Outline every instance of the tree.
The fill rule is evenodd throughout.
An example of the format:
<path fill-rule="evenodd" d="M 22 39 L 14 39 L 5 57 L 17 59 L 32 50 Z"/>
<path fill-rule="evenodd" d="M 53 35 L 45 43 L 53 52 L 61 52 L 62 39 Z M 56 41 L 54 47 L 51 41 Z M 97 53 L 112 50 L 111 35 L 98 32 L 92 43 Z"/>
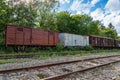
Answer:
<path fill-rule="evenodd" d="M 57 22 L 56 20 L 56 25 L 58 29 L 58 31 L 62 32 L 66 32 L 76 34 L 84 35 L 97 34 L 98 36 L 99 32 L 99 21 L 93 21 L 93 20 L 90 16 L 83 14 L 85 15 L 76 14 L 78 15 L 73 15 L 71 16 L 69 12 L 65 11 L 61 12 L 60 12 L 56 14 Z"/>
<path fill-rule="evenodd" d="M 112 29 L 114 32 L 114 38 L 117 38 L 117 32 L 115 28 L 112 23 L 108 23 L 110 24 L 108 25 L 110 29 Z"/>
<path fill-rule="evenodd" d="M 111 24 L 113 23 L 109 23 L 108 27 L 112 29 L 116 28 Z"/>
<path fill-rule="evenodd" d="M 7 21 L 7 9 L 6 11 L 7 6 L 5 2 L 5 0 L 0 0 L 0 44 L 4 44 L 4 39 L 5 29 L 5 25 Z"/>
<path fill-rule="evenodd" d="M 112 38 L 116 38 L 117 37 L 116 33 L 113 29 L 109 28 L 107 28 L 105 34 L 106 36 Z"/>
<path fill-rule="evenodd" d="M 99 25 L 100 27 L 99 22 L 100 21 L 92 21 L 89 25 L 87 29 L 88 29 L 88 33 L 87 34 L 95 35 L 99 35 L 100 33 Z"/>
<path fill-rule="evenodd" d="M 11 24 L 25 26 L 34 27 L 35 26 L 35 22 L 37 15 L 36 7 L 35 6 L 36 2 L 35 1 L 27 3 L 25 3 L 21 1 L 18 3 L 13 2 L 10 0 L 6 3 L 8 3 L 9 10 L 8 11 L 9 19 L 7 20 L 9 20 L 8 24 Z"/>
<path fill-rule="evenodd" d="M 80 14 L 71 16 L 72 18 L 72 24 L 71 24 L 73 28 L 71 29 L 74 30 L 74 33 L 84 35 L 97 34 L 99 34 L 99 30 L 98 32 L 99 28 L 98 29 L 99 25 L 99 22 L 97 21 L 93 21 L 93 20 L 90 16 L 83 14 L 85 15 L 81 15 Z"/>
<path fill-rule="evenodd" d="M 117 34 L 116 31 L 112 30 L 114 29 L 108 28 L 103 28 L 105 29 L 101 29 L 100 34 L 102 36 L 113 38 L 117 38 Z"/>
<path fill-rule="evenodd" d="M 59 32 L 69 32 L 67 33 L 71 32 L 70 24 L 71 16 L 70 18 L 70 13 L 66 11 L 62 11 L 64 12 L 60 12 L 56 14 L 56 23 L 55 21 L 56 25 L 56 26 Z"/>
<path fill-rule="evenodd" d="M 58 1 L 54 0 L 43 0 L 45 1 L 38 2 L 37 7 L 37 16 L 38 14 L 37 21 L 38 19 L 37 27 L 40 28 L 50 30 L 55 30 L 56 32 L 57 29 L 55 25 L 55 19 L 56 21 L 55 14 L 56 10 L 58 6 Z"/>

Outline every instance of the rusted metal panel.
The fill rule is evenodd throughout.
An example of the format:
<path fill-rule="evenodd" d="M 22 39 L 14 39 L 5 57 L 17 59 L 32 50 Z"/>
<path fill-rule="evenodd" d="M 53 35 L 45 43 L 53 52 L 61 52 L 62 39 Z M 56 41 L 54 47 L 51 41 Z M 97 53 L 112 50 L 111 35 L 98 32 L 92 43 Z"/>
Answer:
<path fill-rule="evenodd" d="M 58 36 L 58 32 L 51 31 L 49 30 L 45 30 L 30 28 L 25 27 L 21 26 L 9 25 L 7 25 L 6 30 L 6 46 L 9 45 L 24 45 L 22 46 L 26 45 L 39 46 L 53 46 L 57 45 L 59 41 Z"/>
<path fill-rule="evenodd" d="M 91 38 L 89 40 L 91 41 L 89 41 L 92 46 L 99 47 L 114 47 L 115 46 L 114 43 L 114 39 L 105 37 L 96 36 L 90 35 L 89 37 Z"/>
<path fill-rule="evenodd" d="M 31 41 L 32 45 L 43 45 L 48 44 L 48 33 L 42 30 L 34 29 L 32 29 L 32 37 Z"/>
<path fill-rule="evenodd" d="M 24 28 L 24 45 L 31 45 L 31 28 Z"/>
<path fill-rule="evenodd" d="M 6 44 L 15 44 L 15 34 L 8 34 L 6 38 Z"/>
<path fill-rule="evenodd" d="M 24 39 L 23 34 L 24 36 L 23 32 L 21 33 L 16 33 L 16 40 L 15 44 L 18 45 L 24 45 Z"/>
<path fill-rule="evenodd" d="M 32 45 L 46 46 L 55 46 L 57 44 L 58 40 L 58 33 L 53 31 L 44 30 L 36 29 L 32 29 L 32 37 L 31 41 Z"/>
<path fill-rule="evenodd" d="M 19 26 L 11 25 L 7 25 L 6 34 L 6 45 L 30 45 L 30 35 L 31 37 L 30 32 L 30 28 L 26 28 Z"/>
<path fill-rule="evenodd" d="M 59 39 L 58 32 L 55 32 L 54 35 L 54 45 L 57 45 L 59 43 Z"/>
<path fill-rule="evenodd" d="M 9 45 L 14 45 L 15 43 L 15 39 L 16 35 L 15 37 L 15 31 L 16 27 L 12 26 L 13 27 L 9 26 L 6 26 L 6 44 L 5 42 L 6 46 Z"/>
<path fill-rule="evenodd" d="M 115 39 L 114 41 L 115 47 L 120 47 L 120 40 Z"/>
<path fill-rule="evenodd" d="M 48 38 L 48 44 L 50 45 L 54 45 L 54 33 L 52 31 L 48 31 L 48 36 L 49 40 Z"/>
<path fill-rule="evenodd" d="M 21 27 L 17 27 L 15 33 L 16 31 L 15 36 L 15 41 L 16 39 L 15 44 L 18 45 L 24 45 L 24 30 L 22 29 L 25 29 Z"/>

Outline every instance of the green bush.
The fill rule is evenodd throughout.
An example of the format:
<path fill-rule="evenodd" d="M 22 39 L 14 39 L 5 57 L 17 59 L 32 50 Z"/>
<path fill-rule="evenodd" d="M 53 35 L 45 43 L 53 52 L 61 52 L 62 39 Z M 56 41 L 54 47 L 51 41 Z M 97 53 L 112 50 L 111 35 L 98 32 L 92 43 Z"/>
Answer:
<path fill-rule="evenodd" d="M 14 51 L 13 48 L 14 47 L 6 47 L 3 45 L 1 46 L 0 47 L 0 54 L 5 53 L 10 53 Z"/>
<path fill-rule="evenodd" d="M 52 47 L 46 47 L 46 50 L 49 51 L 55 51 L 53 49 L 55 48 Z"/>
<path fill-rule="evenodd" d="M 72 51 L 76 50 L 76 48 L 72 46 L 68 46 L 67 48 L 66 46 L 67 50 Z"/>
<path fill-rule="evenodd" d="M 85 46 L 84 48 L 86 51 L 90 51 L 94 49 L 91 45 L 87 45 L 89 46 Z"/>
<path fill-rule="evenodd" d="M 61 44 L 57 44 L 56 49 L 56 51 L 60 51 L 64 50 L 64 46 Z"/>

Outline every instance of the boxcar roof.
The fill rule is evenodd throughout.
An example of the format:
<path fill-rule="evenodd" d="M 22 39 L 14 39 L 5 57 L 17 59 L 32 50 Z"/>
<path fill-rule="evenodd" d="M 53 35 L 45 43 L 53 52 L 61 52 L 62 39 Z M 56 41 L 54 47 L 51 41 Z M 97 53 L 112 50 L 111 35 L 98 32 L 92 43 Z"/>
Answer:
<path fill-rule="evenodd" d="M 88 35 L 90 36 L 102 38 L 113 39 L 115 38 L 113 38 L 107 37 L 95 35 Z"/>
<path fill-rule="evenodd" d="M 47 30 L 43 29 L 35 28 L 24 26 L 14 25 L 8 24 L 5 26 L 9 26 L 20 27 L 26 28 L 35 29 L 47 31 L 53 31 L 51 30 Z M 58 31 L 54 31 L 52 32 L 56 32 Z"/>
<path fill-rule="evenodd" d="M 87 35 L 83 35 L 71 33 L 61 32 L 58 33 L 65 34 L 69 34 L 76 35 L 85 36 L 89 36 Z"/>

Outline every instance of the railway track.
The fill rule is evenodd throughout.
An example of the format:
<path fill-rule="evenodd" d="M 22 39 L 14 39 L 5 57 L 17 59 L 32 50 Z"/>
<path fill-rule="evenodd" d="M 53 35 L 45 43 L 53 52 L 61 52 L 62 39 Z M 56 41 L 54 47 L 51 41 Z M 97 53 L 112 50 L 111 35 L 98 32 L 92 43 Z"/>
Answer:
<path fill-rule="evenodd" d="M 103 64 L 90 67 L 78 70 L 71 72 L 66 73 L 58 75 L 48 77 L 43 79 L 44 80 L 55 80 L 62 79 L 66 78 L 66 77 L 71 75 L 72 74 L 78 73 L 79 72 L 83 72 L 93 69 L 97 68 L 108 65 L 113 63 L 120 62 L 120 60 L 116 61 L 112 61 L 107 63 L 103 63 Z"/>
<path fill-rule="evenodd" d="M 35 69 L 43 68 L 47 67 L 48 68 L 53 68 L 54 70 L 55 66 L 61 66 L 56 69 L 60 72 L 62 72 L 54 75 L 49 74 L 51 75 L 48 76 L 41 79 L 46 80 L 56 80 L 61 79 L 65 77 L 78 72 L 82 72 L 96 68 L 100 67 L 113 63 L 119 62 L 120 60 L 120 55 L 112 55 L 110 56 L 105 56 L 99 57 L 89 58 L 77 60 L 73 60 L 69 61 L 60 62 L 45 64 L 37 66 L 29 67 L 25 67 L 13 69 L 1 70 L 0 69 L 0 73 L 8 73 L 18 71 L 24 70 L 28 71 L 32 69 L 32 70 Z M 68 68 L 62 67 L 61 65 L 66 65 L 70 67 Z M 76 67 L 71 67 L 74 65 Z"/>

